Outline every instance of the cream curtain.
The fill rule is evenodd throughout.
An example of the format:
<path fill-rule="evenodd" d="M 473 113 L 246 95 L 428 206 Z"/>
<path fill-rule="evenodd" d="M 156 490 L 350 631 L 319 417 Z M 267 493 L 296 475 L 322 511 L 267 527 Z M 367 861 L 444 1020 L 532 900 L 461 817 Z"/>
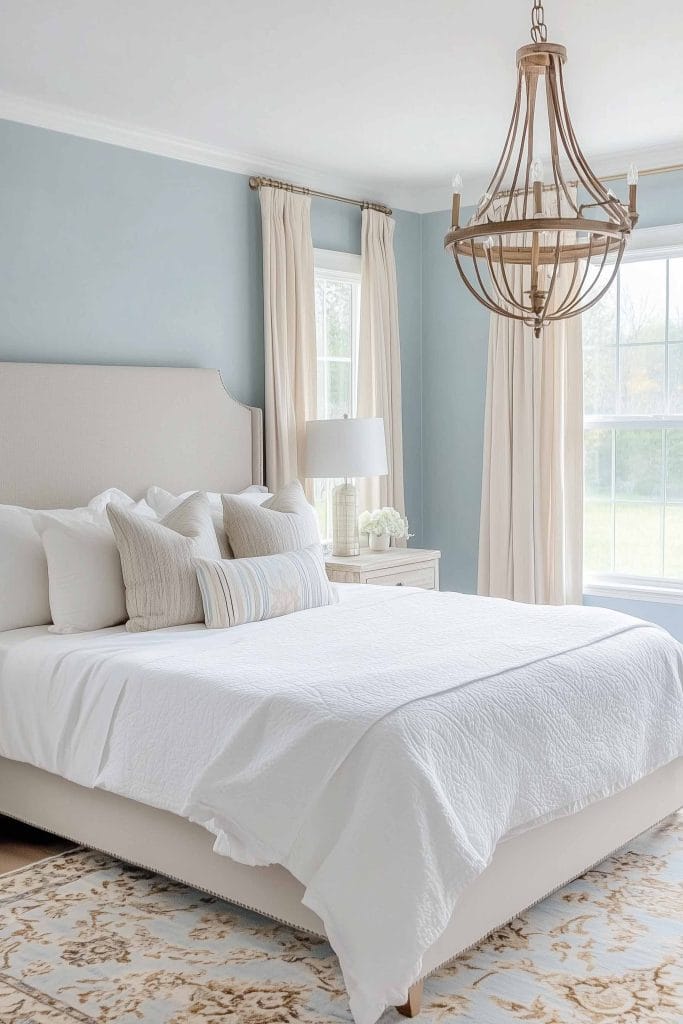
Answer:
<path fill-rule="evenodd" d="M 310 197 L 270 187 L 261 187 L 260 192 L 262 223 L 265 350 L 265 409 L 266 477 L 269 489 L 274 492 L 297 477 L 306 486 L 308 497 L 312 499 L 311 482 L 303 479 L 305 432 L 306 419 L 316 419 L 316 357 L 314 267 L 310 217 Z"/>
<path fill-rule="evenodd" d="M 384 421 L 389 472 L 386 477 L 358 480 L 359 511 L 391 505 L 401 513 L 405 513 L 404 501 L 400 350 L 396 270 L 393 244 L 395 223 L 389 216 L 375 210 L 363 209 L 362 216 L 361 256 L 361 300 L 357 395 L 357 416 L 362 417 L 382 417 Z"/>
<path fill-rule="evenodd" d="M 538 340 L 520 322 L 492 314 L 489 337 L 479 555 L 478 593 L 538 604 L 580 603 L 582 598 L 583 440 L 582 359 L 581 326 L 578 316 L 546 327 Z"/>

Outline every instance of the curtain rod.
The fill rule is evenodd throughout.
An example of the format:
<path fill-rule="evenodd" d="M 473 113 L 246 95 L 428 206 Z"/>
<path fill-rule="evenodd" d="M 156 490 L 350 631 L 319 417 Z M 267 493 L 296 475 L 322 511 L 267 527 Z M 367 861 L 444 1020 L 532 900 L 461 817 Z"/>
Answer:
<path fill-rule="evenodd" d="M 381 204 L 369 201 L 354 199 L 293 184 L 266 177 L 252 176 L 249 180 L 249 187 L 253 190 L 257 190 L 262 186 L 284 189 L 293 192 L 332 200 L 358 206 L 362 208 L 376 210 L 390 216 L 393 213 L 391 209 Z M 669 165 L 639 170 L 640 177 L 683 170 L 683 162 Z M 599 176 L 600 180 L 605 182 L 625 179 L 627 175 L 626 172 L 610 175 Z M 509 191 L 505 191 L 502 195 L 509 195 Z"/>
<path fill-rule="evenodd" d="M 683 163 L 675 163 L 669 165 L 639 170 L 639 177 L 672 172 L 675 171 L 683 170 Z M 598 175 L 600 181 L 613 181 L 627 178 L 627 172 L 608 175 Z"/>
<path fill-rule="evenodd" d="M 280 181 L 266 177 L 249 177 L 249 187 L 253 190 L 258 190 L 261 186 L 283 189 L 291 192 L 328 199 L 358 206 L 364 209 L 376 210 L 389 216 L 393 213 L 390 208 L 378 203 L 350 198 Z"/>

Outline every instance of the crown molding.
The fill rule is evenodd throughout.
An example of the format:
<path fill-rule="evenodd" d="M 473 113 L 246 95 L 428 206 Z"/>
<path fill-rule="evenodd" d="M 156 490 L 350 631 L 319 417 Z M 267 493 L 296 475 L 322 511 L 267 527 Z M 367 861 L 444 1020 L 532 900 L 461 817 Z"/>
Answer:
<path fill-rule="evenodd" d="M 273 177 L 324 191 L 345 194 L 352 198 L 373 201 L 409 211 L 420 190 L 390 187 L 328 174 L 307 166 L 266 158 L 253 154 L 206 145 L 193 140 L 94 116 L 74 109 L 41 102 L 0 91 L 0 119 L 20 123 L 181 161 L 249 176 L 253 175 Z"/>
<path fill-rule="evenodd" d="M 323 172 L 314 168 L 207 145 L 185 138 L 98 117 L 70 108 L 41 102 L 0 91 L 0 119 L 16 122 L 194 164 L 245 175 L 262 175 L 302 184 L 316 189 L 382 203 L 401 210 L 422 214 L 450 210 L 451 192 L 447 175 L 442 182 L 426 181 L 404 185 L 394 182 L 365 182 Z M 649 147 L 605 155 L 586 155 L 597 175 L 606 177 L 623 173 L 633 160 L 643 171 L 649 168 L 663 167 L 683 163 L 683 141 L 668 145 Z M 468 175 L 463 193 L 463 206 L 474 205 L 488 184 L 486 171 Z"/>

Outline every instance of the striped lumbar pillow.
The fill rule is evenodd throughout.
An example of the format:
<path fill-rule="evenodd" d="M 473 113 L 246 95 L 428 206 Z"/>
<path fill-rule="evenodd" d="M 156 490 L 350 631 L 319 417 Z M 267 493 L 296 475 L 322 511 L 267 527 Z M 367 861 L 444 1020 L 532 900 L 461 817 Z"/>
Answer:
<path fill-rule="evenodd" d="M 120 506 L 107 504 L 107 512 L 119 552 L 126 591 L 127 629 L 132 632 L 144 631 L 203 621 L 203 608 L 193 561 L 195 557 L 220 558 L 220 553 L 206 495 L 199 492 L 188 497 L 160 521 L 151 520 L 127 511 Z"/>
<path fill-rule="evenodd" d="M 328 580 L 320 544 L 296 551 L 260 557 L 222 560 L 195 559 L 195 565 L 204 608 L 204 615 L 207 628 L 223 628 L 263 620 L 299 611 L 331 604 L 338 600 L 337 592 Z"/>
<path fill-rule="evenodd" d="M 282 488 L 279 492 L 259 506 L 242 495 L 222 495 L 224 529 L 235 558 L 264 556 L 303 549 L 321 542 L 315 510 L 308 502 L 300 483 L 296 480 Z"/>

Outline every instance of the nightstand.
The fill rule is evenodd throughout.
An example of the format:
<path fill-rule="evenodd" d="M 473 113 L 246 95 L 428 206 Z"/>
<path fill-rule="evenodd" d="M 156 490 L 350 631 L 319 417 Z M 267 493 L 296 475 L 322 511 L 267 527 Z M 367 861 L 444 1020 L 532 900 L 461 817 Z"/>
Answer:
<path fill-rule="evenodd" d="M 440 551 L 395 547 L 386 552 L 378 553 L 363 548 L 360 555 L 351 557 L 331 556 L 326 557 L 326 566 L 328 577 L 332 582 L 370 584 L 389 586 L 409 586 L 432 590 L 439 590 L 439 567 Z"/>

